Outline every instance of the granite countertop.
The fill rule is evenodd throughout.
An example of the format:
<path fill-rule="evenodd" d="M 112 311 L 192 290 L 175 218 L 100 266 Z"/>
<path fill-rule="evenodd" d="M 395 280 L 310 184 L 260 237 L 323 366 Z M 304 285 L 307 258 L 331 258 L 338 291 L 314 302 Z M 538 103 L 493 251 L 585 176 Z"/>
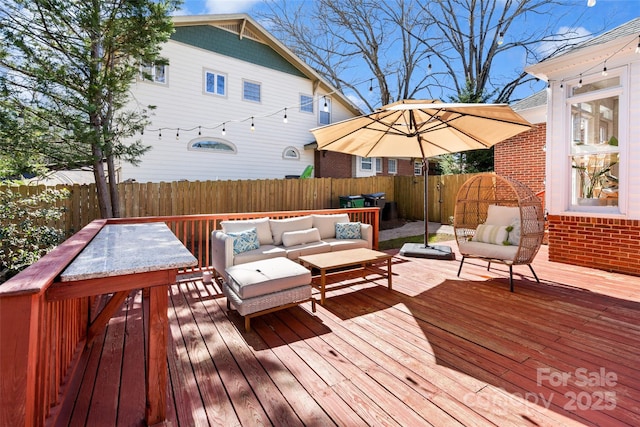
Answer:
<path fill-rule="evenodd" d="M 63 282 L 115 276 L 129 274 L 188 267 L 197 265 L 197 260 L 184 246 L 164 223 L 143 223 L 141 224 L 118 224 L 106 225 L 61 274 L 59 279 Z"/>

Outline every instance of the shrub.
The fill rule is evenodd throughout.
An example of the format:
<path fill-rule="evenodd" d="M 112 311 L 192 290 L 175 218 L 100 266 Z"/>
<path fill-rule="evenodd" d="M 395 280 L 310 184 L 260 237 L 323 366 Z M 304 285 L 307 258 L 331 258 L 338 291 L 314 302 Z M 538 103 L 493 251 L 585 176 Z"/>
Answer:
<path fill-rule="evenodd" d="M 0 284 L 36 261 L 64 240 L 64 231 L 51 225 L 61 218 L 64 211 L 63 207 L 56 206 L 57 201 L 65 199 L 69 196 L 69 190 L 61 190 L 47 189 L 35 195 L 24 196 L 9 189 L 0 190 Z"/>

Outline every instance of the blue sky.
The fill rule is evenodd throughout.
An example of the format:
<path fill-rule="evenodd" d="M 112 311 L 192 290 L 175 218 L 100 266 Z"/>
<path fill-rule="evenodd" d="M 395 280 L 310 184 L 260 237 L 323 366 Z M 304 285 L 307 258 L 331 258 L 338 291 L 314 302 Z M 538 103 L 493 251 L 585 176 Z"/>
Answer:
<path fill-rule="evenodd" d="M 580 34 L 596 35 L 601 33 L 603 28 L 609 30 L 639 16 L 640 16 L 640 0 L 596 0 L 595 6 L 587 8 L 587 0 L 573 0 L 577 13 L 566 17 L 567 22 L 560 21 L 558 30 L 574 24 L 575 16 L 584 12 L 579 28 L 574 29 Z M 256 18 L 255 14 L 266 9 L 265 0 L 185 0 L 180 13 L 186 15 L 233 13 L 246 13 Z M 523 87 L 518 90 L 516 98 L 526 97 L 543 88 L 544 84 L 540 83 L 530 87 Z M 361 80 L 368 80 L 370 71 L 365 68 Z M 296 0 L 304 3 L 312 4 L 313 0 Z M 287 0 L 288 4 L 296 3 L 295 0 Z M 511 58 L 507 60 L 517 62 L 517 58 Z M 358 81 L 359 76 L 354 76 L 354 80 Z M 513 62 L 508 65 L 513 68 Z M 539 19 L 548 19 L 543 16 Z M 541 22 L 541 26 L 546 23 Z"/>

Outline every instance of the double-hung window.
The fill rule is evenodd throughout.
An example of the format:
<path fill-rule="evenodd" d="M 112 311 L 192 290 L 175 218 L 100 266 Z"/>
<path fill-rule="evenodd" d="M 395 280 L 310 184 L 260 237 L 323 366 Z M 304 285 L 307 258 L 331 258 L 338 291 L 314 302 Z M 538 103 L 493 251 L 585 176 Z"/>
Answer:
<path fill-rule="evenodd" d="M 381 158 L 377 158 L 375 159 L 376 169 L 376 173 L 383 173 L 383 159 Z"/>
<path fill-rule="evenodd" d="M 569 94 L 567 98 L 567 108 L 570 115 L 569 160 L 571 167 L 571 206 L 618 206 L 618 194 L 621 176 L 620 171 L 621 156 L 619 147 L 620 129 L 620 111 L 623 88 L 621 84 L 621 74 L 608 77 L 569 86 Z"/>
<path fill-rule="evenodd" d="M 222 96 L 226 96 L 226 75 L 214 71 L 204 70 L 204 89 L 206 93 L 211 94 Z"/>
<path fill-rule="evenodd" d="M 388 159 L 388 173 L 391 174 L 397 174 L 397 159 Z"/>
<path fill-rule="evenodd" d="M 158 64 L 151 64 L 147 63 L 140 66 L 140 79 L 145 80 L 151 81 L 157 83 L 166 84 L 166 65 Z"/>
<path fill-rule="evenodd" d="M 368 157 L 360 157 L 360 169 L 364 171 L 371 171 L 373 167 L 372 160 L 372 158 Z"/>
<path fill-rule="evenodd" d="M 331 123 L 331 100 L 328 96 L 323 96 L 319 98 L 319 125 L 327 125 Z"/>

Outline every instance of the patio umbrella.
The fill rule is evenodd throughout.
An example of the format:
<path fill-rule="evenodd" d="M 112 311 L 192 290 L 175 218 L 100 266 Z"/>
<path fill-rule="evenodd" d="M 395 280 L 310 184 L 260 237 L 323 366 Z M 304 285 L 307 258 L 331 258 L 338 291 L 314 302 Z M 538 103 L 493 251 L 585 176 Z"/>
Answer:
<path fill-rule="evenodd" d="M 422 159 L 425 180 L 424 215 L 425 221 L 424 246 L 406 244 L 400 252 L 404 254 L 424 257 L 454 259 L 450 248 L 439 246 L 428 246 L 428 206 L 427 159 L 434 156 L 471 150 L 489 148 L 495 144 L 531 128 L 531 124 L 516 113 L 507 104 L 480 104 L 446 103 L 436 100 L 402 100 L 382 107 L 374 112 L 310 130 L 316 139 L 318 149 L 333 151 L 366 157 L 406 157 Z"/>

